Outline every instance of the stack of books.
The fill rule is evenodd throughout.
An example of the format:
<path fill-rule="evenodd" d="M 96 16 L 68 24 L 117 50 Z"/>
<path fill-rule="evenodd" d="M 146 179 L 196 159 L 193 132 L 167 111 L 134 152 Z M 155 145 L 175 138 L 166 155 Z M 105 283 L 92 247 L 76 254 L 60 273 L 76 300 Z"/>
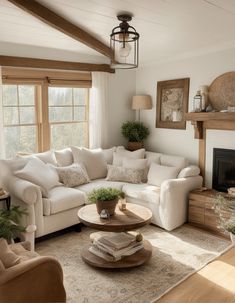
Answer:
<path fill-rule="evenodd" d="M 130 234 L 122 232 L 120 233 L 113 233 L 95 233 L 91 235 L 91 239 L 93 244 L 89 249 L 90 252 L 99 257 L 106 260 L 106 261 L 113 262 L 121 260 L 123 257 L 132 255 L 143 248 L 143 241 L 136 241 L 136 234 Z"/>

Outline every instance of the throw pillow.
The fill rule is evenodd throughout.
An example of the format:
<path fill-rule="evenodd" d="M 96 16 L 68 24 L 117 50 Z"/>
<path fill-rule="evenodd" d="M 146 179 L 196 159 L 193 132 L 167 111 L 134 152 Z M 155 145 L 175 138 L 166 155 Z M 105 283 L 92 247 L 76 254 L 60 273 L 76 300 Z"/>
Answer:
<path fill-rule="evenodd" d="M 122 165 L 123 167 L 127 168 L 138 169 L 142 169 L 144 172 L 142 182 L 146 183 L 147 182 L 148 166 L 148 160 L 146 159 L 139 159 L 123 158 Z"/>
<path fill-rule="evenodd" d="M 59 181 L 65 185 L 67 187 L 75 187 L 90 182 L 87 172 L 83 164 L 73 164 L 73 165 L 65 167 L 54 167 L 54 168 L 57 172 L 59 177 Z"/>
<path fill-rule="evenodd" d="M 20 261 L 20 257 L 18 256 L 13 252 L 11 250 L 8 246 L 7 242 L 4 238 L 0 238 L 0 259 L 3 264 L 5 268 L 8 268 L 13 266 L 19 263 Z"/>
<path fill-rule="evenodd" d="M 147 178 L 149 178 L 148 179 L 147 183 L 151 185 L 160 186 L 164 181 L 169 179 L 173 179 L 177 178 L 178 174 L 179 174 L 180 168 L 174 167 L 165 166 L 159 165 L 153 162 L 154 163 L 151 163 Z"/>
<path fill-rule="evenodd" d="M 42 193 L 43 197 L 48 197 L 48 191 L 54 187 L 61 185 L 59 182 L 59 178 L 57 173 L 50 167 L 37 158 L 33 158 L 28 162 L 22 170 L 15 172 L 15 175 L 20 178 L 24 179 L 39 186 L 40 186 Z"/>
<path fill-rule="evenodd" d="M 113 153 L 115 152 L 116 148 L 117 147 L 112 147 L 114 148 L 106 149 L 102 149 L 102 152 L 107 163 L 108 164 L 112 164 L 113 162 Z"/>
<path fill-rule="evenodd" d="M 55 153 L 55 155 L 58 166 L 62 167 L 69 166 L 73 164 L 73 155 L 71 149 L 72 148 L 67 148 L 53 152 Z"/>
<path fill-rule="evenodd" d="M 29 155 L 22 155 L 18 154 L 17 157 L 21 158 L 30 159 L 34 157 L 38 158 L 39 159 L 45 163 L 49 163 L 53 165 L 57 165 L 57 164 L 55 156 L 54 151 L 48 150 L 48 151 L 40 153 L 37 153 Z"/>
<path fill-rule="evenodd" d="M 75 164 L 76 163 L 82 163 L 85 167 L 87 171 L 89 178 L 92 180 L 106 177 L 107 173 L 107 164 L 104 156 L 101 149 L 90 150 L 85 148 L 71 147 L 73 154 Z"/>
<path fill-rule="evenodd" d="M 118 181 L 132 183 L 136 184 L 141 183 L 142 183 L 143 176 L 144 174 L 144 170 L 138 169 L 128 168 L 111 165 L 108 165 L 108 172 L 106 180 L 109 181 Z"/>
<path fill-rule="evenodd" d="M 136 150 L 137 151 L 129 151 L 121 147 L 117 147 L 116 152 L 117 154 L 127 157 L 137 159 L 143 159 L 145 155 L 145 150 L 144 148 Z"/>
<path fill-rule="evenodd" d="M 170 155 L 162 154 L 160 158 L 160 164 L 166 166 L 172 166 L 177 167 L 181 169 L 182 169 L 188 166 L 188 160 L 186 158 L 178 156 L 174 156 Z"/>
<path fill-rule="evenodd" d="M 189 177 L 198 176 L 200 174 L 200 170 L 198 166 L 190 165 L 192 166 L 189 166 L 181 170 L 178 176 L 178 178 L 185 178 Z"/>

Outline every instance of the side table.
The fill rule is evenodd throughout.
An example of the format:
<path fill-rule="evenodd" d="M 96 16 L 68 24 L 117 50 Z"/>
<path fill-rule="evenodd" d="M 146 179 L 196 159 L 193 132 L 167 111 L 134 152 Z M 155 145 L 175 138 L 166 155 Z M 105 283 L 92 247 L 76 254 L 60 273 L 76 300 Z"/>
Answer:
<path fill-rule="evenodd" d="M 10 194 L 6 192 L 4 195 L 0 196 L 0 203 L 1 201 L 4 202 L 5 201 L 7 209 L 8 210 L 10 210 L 11 202 L 11 198 Z"/>

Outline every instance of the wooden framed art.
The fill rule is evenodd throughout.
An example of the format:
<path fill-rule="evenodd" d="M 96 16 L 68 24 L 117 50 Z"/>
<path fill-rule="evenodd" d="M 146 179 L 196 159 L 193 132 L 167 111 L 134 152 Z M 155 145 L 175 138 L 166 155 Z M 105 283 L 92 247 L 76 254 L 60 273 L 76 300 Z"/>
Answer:
<path fill-rule="evenodd" d="M 157 84 L 157 90 L 156 123 L 156 127 L 159 128 L 184 129 L 186 129 L 186 122 L 184 116 L 188 109 L 189 86 L 190 78 L 185 78 L 181 79 L 172 80 L 164 81 L 159 81 Z"/>

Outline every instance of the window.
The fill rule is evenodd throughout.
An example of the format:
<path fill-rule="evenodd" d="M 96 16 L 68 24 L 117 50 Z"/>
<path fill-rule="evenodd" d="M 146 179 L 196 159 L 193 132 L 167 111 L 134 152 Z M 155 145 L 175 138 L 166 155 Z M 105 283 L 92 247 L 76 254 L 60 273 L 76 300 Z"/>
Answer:
<path fill-rule="evenodd" d="M 22 151 L 30 153 L 36 152 L 38 149 L 38 124 L 36 111 L 37 105 L 36 97 L 35 90 L 36 92 L 36 87 L 32 85 L 3 85 L 3 114 L 5 146 L 6 153 L 7 159 L 15 156 L 16 152 Z"/>
<path fill-rule="evenodd" d="M 88 89 L 84 88 L 76 88 L 54 87 L 49 87 L 49 120 L 50 124 L 51 136 L 51 147 L 55 149 L 60 149 L 69 146 L 73 145 L 80 146 L 88 146 Z"/>
<path fill-rule="evenodd" d="M 6 158 L 13 158 L 18 152 L 29 153 L 41 152 L 50 149 L 61 149 L 65 147 L 74 145 L 88 147 L 89 131 L 89 89 L 91 86 L 91 74 L 87 73 L 43 71 L 30 70 L 24 69 L 2 68 L 3 76 L 3 116 L 5 147 Z"/>

